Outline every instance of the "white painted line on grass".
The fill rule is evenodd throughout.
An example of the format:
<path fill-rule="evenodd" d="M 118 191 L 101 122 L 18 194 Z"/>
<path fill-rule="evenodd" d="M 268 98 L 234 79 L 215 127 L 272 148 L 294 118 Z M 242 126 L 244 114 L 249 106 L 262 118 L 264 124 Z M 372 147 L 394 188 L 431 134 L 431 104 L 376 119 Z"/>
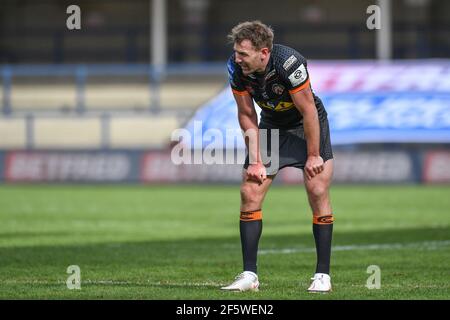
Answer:
<path fill-rule="evenodd" d="M 411 249 L 434 250 L 439 249 L 443 247 L 450 246 L 450 240 L 444 240 L 440 241 L 425 241 L 421 242 L 401 243 L 372 244 L 358 245 L 350 245 L 332 246 L 332 252 L 341 251 L 349 251 L 372 250 L 396 250 Z M 316 248 L 285 248 L 281 249 L 261 249 L 258 254 L 283 254 L 304 253 L 315 252 Z"/>

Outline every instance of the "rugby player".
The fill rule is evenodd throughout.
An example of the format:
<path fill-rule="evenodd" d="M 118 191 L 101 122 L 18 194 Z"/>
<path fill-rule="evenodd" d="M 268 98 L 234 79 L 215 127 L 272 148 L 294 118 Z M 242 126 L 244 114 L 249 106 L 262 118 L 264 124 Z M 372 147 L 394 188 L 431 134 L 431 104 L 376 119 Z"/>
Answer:
<path fill-rule="evenodd" d="M 278 171 L 285 167 L 294 167 L 302 169 L 304 174 L 305 187 L 312 212 L 312 226 L 317 255 L 317 262 L 312 282 L 307 291 L 312 292 L 331 292 L 330 263 L 332 234 L 334 218 L 330 202 L 329 191 L 333 173 L 333 157 L 326 111 L 320 99 L 313 93 L 306 59 L 294 49 L 280 44 L 273 44 L 274 35 L 272 28 L 258 21 L 240 23 L 234 27 L 228 37 L 233 46 L 234 52 L 227 62 L 230 84 L 238 109 L 238 120 L 243 131 L 255 130 L 260 133 L 266 130 L 270 133 L 274 129 L 278 129 L 279 137 L 279 150 L 271 150 L 270 143 L 264 144 L 258 142 L 251 147 L 246 139 L 248 154 L 244 167 L 241 189 L 240 222 L 240 232 L 243 260 L 243 270 L 230 285 L 220 288 L 224 290 L 239 291 L 258 290 L 257 259 L 258 244 L 262 231 L 262 206 L 264 198 Z M 263 163 L 261 156 L 262 151 L 268 153 L 279 152 L 279 165 L 269 170 L 268 165 Z M 259 125 L 253 101 L 261 108 L 261 117 Z"/>

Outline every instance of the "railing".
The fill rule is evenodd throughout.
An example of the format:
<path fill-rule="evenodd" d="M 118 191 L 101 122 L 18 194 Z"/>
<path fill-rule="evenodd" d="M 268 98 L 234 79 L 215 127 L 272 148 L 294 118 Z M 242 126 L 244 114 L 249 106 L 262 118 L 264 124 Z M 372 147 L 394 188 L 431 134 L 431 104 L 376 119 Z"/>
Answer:
<path fill-rule="evenodd" d="M 203 75 L 224 76 L 226 73 L 226 68 L 224 63 L 210 63 L 206 64 L 171 64 L 163 69 L 154 67 L 147 64 L 128 64 L 122 65 L 118 64 L 74 65 L 6 65 L 0 66 L 0 72 L 3 84 L 3 92 L 2 111 L 5 115 L 10 114 L 13 110 L 11 102 L 11 94 L 14 77 L 51 77 L 62 76 L 71 77 L 75 80 L 76 92 L 75 112 L 82 113 L 86 111 L 85 94 L 87 81 L 90 76 L 116 76 L 120 77 L 135 76 L 143 76 L 148 78 L 148 89 L 150 93 L 150 100 L 148 103 L 148 111 L 155 112 L 160 111 L 160 85 L 164 78 L 171 76 L 192 75 L 199 76 Z"/>

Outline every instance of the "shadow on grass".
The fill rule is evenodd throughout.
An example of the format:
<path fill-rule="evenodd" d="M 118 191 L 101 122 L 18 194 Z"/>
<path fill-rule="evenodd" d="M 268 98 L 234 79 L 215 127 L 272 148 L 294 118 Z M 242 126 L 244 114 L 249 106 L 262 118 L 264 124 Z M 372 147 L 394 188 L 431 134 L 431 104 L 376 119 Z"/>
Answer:
<path fill-rule="evenodd" d="M 52 265 L 56 262 L 75 264 L 118 264 L 122 266 L 151 265 L 149 264 L 165 265 L 169 268 L 177 267 L 182 268 L 189 267 L 189 263 L 225 263 L 232 261 L 240 264 L 240 245 L 239 234 L 234 237 L 216 238 L 185 239 L 162 241 L 134 242 L 116 242 L 78 245 L 70 245 L 11 247 L 0 248 L 1 263 L 0 269 L 23 262 L 44 265 Z M 343 233 L 335 232 L 333 240 L 333 247 L 381 244 L 402 244 L 407 245 L 413 243 L 450 240 L 450 227 L 428 228 L 401 229 L 377 231 L 347 232 Z M 314 249 L 313 234 L 263 235 L 260 243 L 260 250 L 280 250 L 289 248 L 298 249 Z M 68 236 L 61 232 L 31 232 L 15 233 L 0 234 L 0 238 L 7 238 L 11 240 L 23 238 L 45 236 Z M 83 239 L 77 239 L 78 242 Z"/>
<path fill-rule="evenodd" d="M 236 296 L 221 293 L 217 289 L 241 270 L 241 252 L 238 234 L 234 237 L 198 239 L 184 239 L 165 241 L 98 243 L 94 244 L 15 247 L 0 248 L 0 285 L 8 290 L 4 294 L 8 297 L 53 297 L 56 291 L 62 298 L 69 294 L 64 284 L 68 276 L 66 270 L 69 265 L 77 265 L 81 268 L 83 287 L 92 289 L 74 296 L 94 298 L 166 298 L 172 295 L 177 300 L 188 292 L 195 293 L 194 298 L 209 298 L 208 294 L 221 298 L 235 298 Z M 260 255 L 259 261 L 264 267 L 262 273 L 266 279 L 265 287 L 266 295 L 255 295 L 254 297 L 272 298 L 273 290 L 282 292 L 282 298 L 295 299 L 299 296 L 290 296 L 291 292 L 297 292 L 299 283 L 292 284 L 292 279 L 300 274 L 309 275 L 302 280 L 301 287 L 305 287 L 315 262 L 314 243 L 312 235 L 263 235 L 260 250 L 276 250 L 273 254 Z M 333 243 L 334 247 L 382 244 L 403 244 L 407 249 L 409 245 L 431 242 L 440 243 L 446 240 L 444 250 L 434 251 L 433 256 L 438 263 L 432 267 L 445 272 L 447 266 L 444 258 L 440 259 L 439 255 L 443 253 L 448 256 L 450 228 L 424 228 L 375 231 L 336 233 Z M 350 275 L 356 264 L 363 278 L 367 277 L 360 267 L 369 261 L 364 250 L 354 251 L 350 249 L 341 254 L 338 250 L 332 255 L 338 261 L 334 270 Z M 387 265 L 391 256 L 381 248 L 377 256 L 387 256 L 384 261 Z M 300 250 L 287 255 L 277 250 L 296 248 Z M 414 258 L 426 264 L 420 255 Z M 423 246 L 422 251 L 428 254 L 427 248 Z M 24 288 L 35 288 L 27 293 Z M 17 238 L 24 237 L 23 233 L 17 234 Z M 399 260 L 391 264 L 403 263 Z M 249 298 L 247 294 L 239 298 Z M 415 268 L 423 268 L 420 264 Z"/>

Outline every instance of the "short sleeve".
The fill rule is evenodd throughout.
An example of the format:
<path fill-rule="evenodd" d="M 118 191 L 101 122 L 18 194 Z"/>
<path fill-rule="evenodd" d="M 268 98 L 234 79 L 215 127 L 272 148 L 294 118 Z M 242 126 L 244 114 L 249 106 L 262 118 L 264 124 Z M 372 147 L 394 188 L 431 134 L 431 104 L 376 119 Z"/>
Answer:
<path fill-rule="evenodd" d="M 290 93 L 294 93 L 303 89 L 308 86 L 310 81 L 309 74 L 307 68 L 307 63 L 306 59 L 299 54 L 300 53 L 295 52 L 284 61 L 282 66 L 283 70 L 284 78 L 285 83 Z"/>

